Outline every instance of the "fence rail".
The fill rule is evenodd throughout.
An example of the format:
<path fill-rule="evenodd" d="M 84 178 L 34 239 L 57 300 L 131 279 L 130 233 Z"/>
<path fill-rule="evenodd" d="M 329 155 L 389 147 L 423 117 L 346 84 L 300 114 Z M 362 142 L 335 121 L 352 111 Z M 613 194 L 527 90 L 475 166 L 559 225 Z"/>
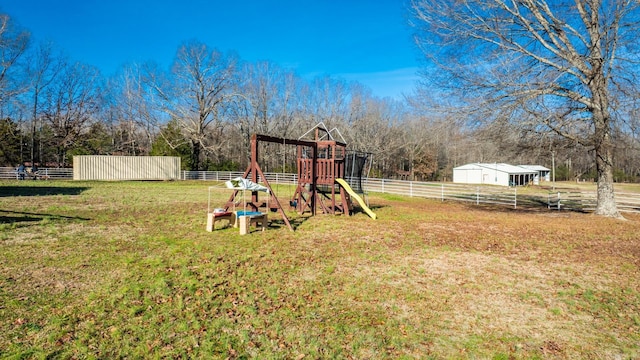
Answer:
<path fill-rule="evenodd" d="M 36 179 L 69 180 L 73 179 L 73 169 L 69 168 L 43 168 L 38 170 L 36 174 L 29 172 L 25 174 L 25 179 Z M 5 167 L 0 167 L 0 179 L 19 179 L 20 175 L 15 168 Z"/>
<path fill-rule="evenodd" d="M 538 192 L 519 190 L 518 186 L 510 188 L 434 182 L 423 182 L 370 178 L 362 178 L 362 185 L 367 192 L 372 192 L 435 199 L 442 201 L 459 201 L 477 204 L 487 204 L 517 208 L 546 208 L 552 210 L 565 210 L 591 212 L 596 208 L 596 191 L 567 190 L 557 191 L 546 191 L 542 189 Z M 243 175 L 243 172 L 215 171 L 181 171 L 181 180 L 226 181 Z M 619 211 L 640 213 L 640 193 L 616 192 L 616 202 Z M 68 180 L 73 179 L 73 169 L 44 168 L 39 170 L 42 179 L 51 179 Z M 292 185 L 297 183 L 297 174 L 283 173 L 265 173 L 266 180 L 273 184 L 287 184 Z M 0 167 L 0 179 L 17 179 L 18 175 L 14 168 Z"/>

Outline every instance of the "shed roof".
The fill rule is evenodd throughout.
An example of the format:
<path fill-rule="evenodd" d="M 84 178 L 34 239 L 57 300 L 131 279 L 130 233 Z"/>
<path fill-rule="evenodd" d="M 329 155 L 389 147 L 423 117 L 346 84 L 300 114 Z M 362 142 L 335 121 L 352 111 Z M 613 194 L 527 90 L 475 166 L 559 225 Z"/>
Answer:
<path fill-rule="evenodd" d="M 549 169 L 543 166 L 539 165 L 518 165 L 521 167 L 532 170 L 539 171 L 549 171 L 552 169 Z"/>
<path fill-rule="evenodd" d="M 535 174 L 538 170 L 528 169 L 523 167 L 502 163 L 470 163 L 454 168 L 454 170 L 472 170 L 485 169 L 489 170 L 502 172 L 510 174 Z"/>

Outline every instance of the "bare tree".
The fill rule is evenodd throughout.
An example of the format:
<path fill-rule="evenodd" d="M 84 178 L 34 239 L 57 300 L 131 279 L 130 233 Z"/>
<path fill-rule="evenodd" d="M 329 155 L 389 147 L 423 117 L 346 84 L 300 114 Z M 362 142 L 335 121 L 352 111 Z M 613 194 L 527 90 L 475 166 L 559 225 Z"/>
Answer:
<path fill-rule="evenodd" d="M 39 160 L 41 160 L 37 150 L 41 150 L 42 145 L 38 138 L 38 124 L 43 114 L 43 92 L 58 79 L 59 75 L 66 65 L 66 58 L 60 54 L 55 54 L 53 44 L 49 43 L 40 43 L 32 54 L 28 59 L 26 66 L 26 75 L 30 82 L 30 84 L 27 92 L 30 99 L 31 113 L 31 162 L 35 163 Z"/>
<path fill-rule="evenodd" d="M 171 71 L 171 77 L 163 80 L 157 73 L 150 73 L 149 82 L 155 89 L 164 110 L 171 118 L 177 120 L 182 130 L 191 143 L 192 154 L 191 159 L 191 168 L 199 171 L 202 159 L 203 152 L 217 153 L 224 146 L 222 137 L 224 106 L 228 100 L 229 91 L 234 80 L 237 59 L 233 56 L 228 56 L 199 42 L 194 41 L 181 45 L 178 50 Z"/>
<path fill-rule="evenodd" d="M 17 69 L 16 65 L 28 48 L 30 41 L 30 35 L 28 31 L 22 29 L 16 25 L 8 15 L 4 14 L 0 14 L 0 108 L 10 99 L 24 91 L 25 85 L 17 76 L 12 76 Z"/>
<path fill-rule="evenodd" d="M 595 157 L 598 184 L 597 189 L 598 199 L 596 214 L 620 218 L 615 202 L 613 182 L 612 128 L 618 119 L 612 111 L 613 99 L 621 95 L 618 84 L 635 84 L 638 55 L 634 42 L 640 34 L 638 0 L 470 0 L 452 1 L 430 0 L 412 0 L 412 6 L 418 31 L 416 40 L 428 59 L 447 75 L 448 85 L 472 96 L 476 101 L 472 106 L 486 111 L 480 116 L 492 118 L 489 114 L 499 112 L 524 126 L 546 128 L 592 150 Z"/>
<path fill-rule="evenodd" d="M 305 93 L 307 103 L 306 106 L 306 111 L 310 117 L 310 127 L 321 121 L 331 128 L 345 121 L 349 113 L 348 100 L 350 92 L 349 85 L 345 80 L 328 76 L 321 76 L 312 80 L 309 85 L 309 91 Z"/>
<path fill-rule="evenodd" d="M 275 135 L 274 130 L 279 109 L 277 99 L 279 94 L 278 81 L 279 73 L 281 69 L 274 65 L 268 62 L 260 62 L 256 63 L 245 63 L 242 70 L 242 76 L 243 80 L 238 91 L 241 93 L 246 105 L 246 127 L 252 130 L 250 132 L 257 132 L 262 134 Z"/>
<path fill-rule="evenodd" d="M 65 167 L 68 151 L 74 147 L 95 120 L 102 107 L 103 95 L 102 77 L 96 68 L 80 63 L 75 63 L 64 68 L 60 75 L 59 80 L 45 90 L 47 101 L 45 113 L 45 118 L 53 133 L 53 146 L 56 151 L 57 161 L 60 167 Z"/>
<path fill-rule="evenodd" d="M 109 80 L 109 88 L 111 95 L 110 111 L 113 122 L 115 149 L 118 153 L 122 153 L 134 155 L 147 154 L 151 151 L 151 145 L 157 133 L 161 133 L 159 129 L 163 113 L 156 107 L 154 87 L 149 86 L 147 79 L 148 73 L 154 73 L 152 64 L 141 65 L 131 64 L 123 67 L 117 75 Z M 181 144 L 167 144 L 171 146 L 178 146 Z M 163 106 L 159 107 L 164 109 L 164 101 Z"/>
<path fill-rule="evenodd" d="M 402 106 L 396 101 L 390 98 L 380 99 L 366 96 L 352 105 L 350 113 L 354 120 L 341 122 L 336 126 L 346 125 L 342 130 L 349 143 L 349 149 L 355 149 L 373 154 L 374 168 L 377 176 L 395 176 L 398 170 L 403 170 L 403 163 L 406 159 L 405 144 L 405 114 Z"/>

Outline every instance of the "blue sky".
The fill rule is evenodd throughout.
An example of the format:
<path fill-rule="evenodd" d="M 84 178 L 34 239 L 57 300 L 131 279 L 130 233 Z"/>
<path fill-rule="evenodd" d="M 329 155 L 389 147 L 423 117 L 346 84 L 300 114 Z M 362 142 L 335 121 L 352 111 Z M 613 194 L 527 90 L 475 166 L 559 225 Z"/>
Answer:
<path fill-rule="evenodd" d="M 166 67 L 170 64 L 178 47 L 182 42 L 195 39 L 224 52 L 234 51 L 243 59 L 249 61 L 267 60 L 286 68 L 293 69 L 301 76 L 309 79 L 323 74 L 358 81 L 372 88 L 374 95 L 400 98 L 401 93 L 409 93 L 414 85 L 419 64 L 418 53 L 411 40 L 411 31 L 407 24 L 407 0 L 248 0 L 244 1 L 222 0 L 5 0 L 0 5 L 0 11 L 10 14 L 20 25 L 30 30 L 36 41 L 51 40 L 75 60 L 98 66 L 105 76 L 113 75 L 122 64 L 152 60 Z"/>

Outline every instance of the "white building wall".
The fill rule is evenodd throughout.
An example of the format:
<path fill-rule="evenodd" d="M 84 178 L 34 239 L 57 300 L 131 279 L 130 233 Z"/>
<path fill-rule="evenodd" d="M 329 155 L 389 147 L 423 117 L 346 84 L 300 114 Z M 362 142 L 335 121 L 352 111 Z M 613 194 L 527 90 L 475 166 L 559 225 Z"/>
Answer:
<path fill-rule="evenodd" d="M 483 176 L 482 173 L 482 169 L 453 169 L 453 182 L 456 183 L 479 184 L 481 184 Z"/>
<path fill-rule="evenodd" d="M 509 174 L 504 172 L 497 172 L 497 180 L 494 184 L 494 185 L 509 186 Z"/>
<path fill-rule="evenodd" d="M 176 180 L 180 179 L 180 157 L 156 156 L 113 156 L 89 155 L 87 156 L 74 156 L 73 161 L 73 174 L 74 180 Z"/>
<path fill-rule="evenodd" d="M 485 168 L 483 171 L 484 176 L 482 184 L 491 185 L 497 185 L 508 186 L 509 182 L 509 174 L 495 169 L 489 169 Z"/>
<path fill-rule="evenodd" d="M 480 167 L 476 168 L 469 168 L 453 169 L 453 183 L 476 184 L 508 186 L 509 186 L 509 173 L 494 168 L 486 167 Z"/>

